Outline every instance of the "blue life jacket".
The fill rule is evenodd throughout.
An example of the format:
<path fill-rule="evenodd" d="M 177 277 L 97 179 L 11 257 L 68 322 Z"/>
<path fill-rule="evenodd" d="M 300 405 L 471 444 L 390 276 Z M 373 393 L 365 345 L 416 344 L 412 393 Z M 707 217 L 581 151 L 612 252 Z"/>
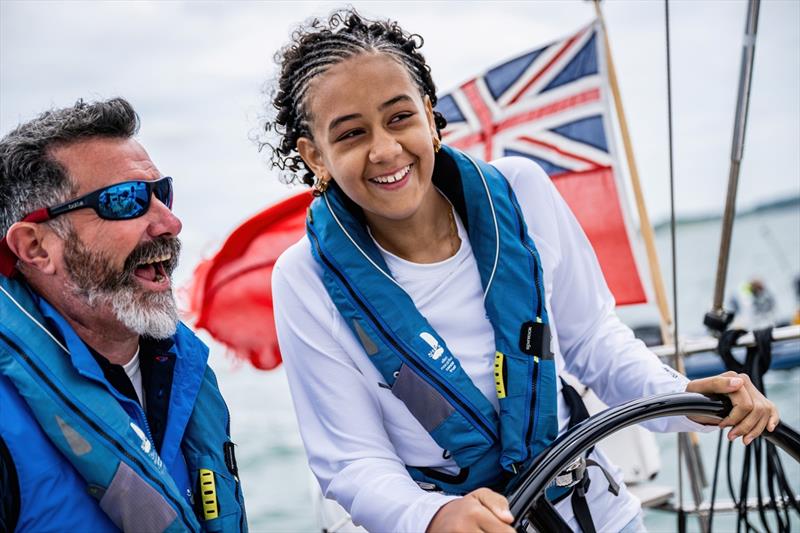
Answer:
<path fill-rule="evenodd" d="M 334 184 L 310 205 L 306 230 L 316 259 L 323 268 L 323 283 L 344 320 L 360 340 L 367 354 L 395 394 L 438 444 L 452 455 L 461 472 L 451 476 L 429 468 L 406 465 L 413 479 L 452 493 L 463 494 L 482 486 L 499 488 L 524 464 L 534 458 L 557 437 L 556 374 L 550 339 L 540 259 L 509 183 L 497 169 L 446 146 L 437 155 L 433 181 L 455 207 L 468 232 L 484 291 L 484 305 L 496 336 L 495 374 L 500 411 L 499 415 L 462 368 L 457 357 L 416 308 L 412 300 L 391 275 L 379 251 L 367 231 L 362 211 Z"/>
<path fill-rule="evenodd" d="M 59 313 L 46 301 L 34 294 L 22 282 L 0 276 L 0 433 L 16 469 L 21 501 L 17 523 L 17 531 L 102 531 L 131 530 L 154 531 L 247 531 L 244 505 L 229 434 L 229 414 L 212 372 L 206 364 L 209 349 L 182 323 L 173 338 L 176 358 L 168 417 L 160 453 L 155 448 L 142 407 L 110 386 L 84 343 Z M 201 478 L 214 477 L 216 507 L 206 514 L 201 500 L 209 500 L 200 488 Z"/>

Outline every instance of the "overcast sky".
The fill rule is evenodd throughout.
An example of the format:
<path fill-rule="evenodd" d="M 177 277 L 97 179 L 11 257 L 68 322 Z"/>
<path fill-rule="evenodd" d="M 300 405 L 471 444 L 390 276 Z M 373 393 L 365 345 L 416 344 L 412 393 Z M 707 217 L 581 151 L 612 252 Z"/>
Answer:
<path fill-rule="evenodd" d="M 49 107 L 71 105 L 77 98 L 98 99 L 121 95 L 129 99 L 142 117 L 140 139 L 161 171 L 176 178 L 175 211 L 183 218 L 186 253 L 178 278 L 185 279 L 200 256 L 212 253 L 236 225 L 275 199 L 290 193 L 275 177 L 252 141 L 264 108 L 263 88 L 275 71 L 272 55 L 286 41 L 293 26 L 312 15 L 323 15 L 343 4 L 324 2 L 138 2 L 18 1 L 0 0 L 0 135 Z M 685 214 L 723 209 L 746 8 L 744 1 L 672 1 L 671 13 L 677 209 Z M 489 67 L 577 30 L 595 17 L 591 2 L 565 0 L 548 2 L 353 2 L 364 14 L 395 18 L 407 29 L 425 37 L 424 51 L 440 91 L 446 91 Z M 762 1 L 746 146 L 739 191 L 741 206 L 800 193 L 800 1 Z M 661 1 L 604 1 L 604 10 L 647 203 L 653 220 L 664 219 L 669 209 L 665 62 L 663 5 Z"/>

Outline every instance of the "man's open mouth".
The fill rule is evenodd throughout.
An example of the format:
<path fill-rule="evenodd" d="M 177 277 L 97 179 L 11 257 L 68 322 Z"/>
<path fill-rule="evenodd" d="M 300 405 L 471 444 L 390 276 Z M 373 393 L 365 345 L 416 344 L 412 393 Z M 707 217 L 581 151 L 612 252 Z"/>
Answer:
<path fill-rule="evenodd" d="M 172 256 L 171 254 L 165 254 L 160 256 L 149 259 L 137 265 L 134 271 L 135 276 L 151 282 L 159 283 L 169 276 L 167 273 Z"/>

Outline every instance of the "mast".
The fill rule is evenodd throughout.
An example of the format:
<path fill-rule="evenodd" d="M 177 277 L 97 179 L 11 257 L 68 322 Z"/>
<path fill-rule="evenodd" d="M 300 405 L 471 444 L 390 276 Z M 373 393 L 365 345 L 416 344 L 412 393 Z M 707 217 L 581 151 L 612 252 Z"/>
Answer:
<path fill-rule="evenodd" d="M 720 333 L 725 330 L 733 318 L 733 314 L 724 310 L 723 303 L 734 217 L 739 174 L 743 151 L 753 69 L 760 0 L 749 0 L 742 54 L 731 154 L 731 161 L 726 202 L 723 218 L 715 287 L 712 308 L 705 316 L 704 323 L 711 330 Z"/>

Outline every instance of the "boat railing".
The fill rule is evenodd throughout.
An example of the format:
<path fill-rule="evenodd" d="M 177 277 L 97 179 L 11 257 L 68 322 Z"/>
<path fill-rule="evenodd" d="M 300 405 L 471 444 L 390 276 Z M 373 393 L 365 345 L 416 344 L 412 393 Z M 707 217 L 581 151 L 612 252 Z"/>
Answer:
<path fill-rule="evenodd" d="M 714 351 L 717 349 L 718 339 L 714 337 L 709 336 L 696 339 L 685 339 L 680 341 L 678 348 L 681 355 L 688 356 L 699 353 Z M 777 342 L 791 340 L 800 339 L 800 325 L 791 325 L 789 326 L 777 327 L 772 330 L 772 339 Z M 666 344 L 649 348 L 662 359 L 671 358 L 675 353 L 675 344 Z M 749 332 L 738 339 L 736 343 L 737 347 L 747 347 L 755 345 L 755 337 L 753 333 Z"/>

